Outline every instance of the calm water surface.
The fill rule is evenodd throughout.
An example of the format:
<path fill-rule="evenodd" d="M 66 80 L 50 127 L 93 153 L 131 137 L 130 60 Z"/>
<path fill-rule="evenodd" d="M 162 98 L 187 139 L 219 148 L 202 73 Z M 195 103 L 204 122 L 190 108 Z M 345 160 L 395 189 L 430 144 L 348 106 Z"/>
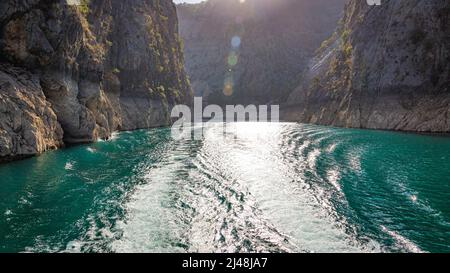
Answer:
<path fill-rule="evenodd" d="M 170 129 L 156 129 L 117 134 L 112 140 L 47 153 L 39 157 L 0 166 L 0 252 L 275 252 L 450 252 L 450 138 L 372 131 L 339 129 L 290 123 L 229 123 L 227 137 L 221 137 L 220 125 L 209 126 L 202 140 L 172 140 Z"/>

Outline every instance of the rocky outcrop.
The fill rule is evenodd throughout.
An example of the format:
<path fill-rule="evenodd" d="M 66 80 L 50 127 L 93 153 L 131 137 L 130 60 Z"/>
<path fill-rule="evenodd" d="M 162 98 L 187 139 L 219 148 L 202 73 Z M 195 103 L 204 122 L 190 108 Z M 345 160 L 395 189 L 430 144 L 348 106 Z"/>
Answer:
<path fill-rule="evenodd" d="M 345 15 L 335 34 L 325 42 L 306 73 L 305 80 L 290 96 L 281 116 L 285 120 L 348 127 L 424 132 L 450 132 L 450 29 L 450 1 L 432 0 L 428 1 L 410 0 L 382 1 L 382 6 L 368 6 L 365 1 L 353 0 L 347 4 Z"/>
<path fill-rule="evenodd" d="M 100 138 L 108 138 L 115 130 L 128 130 L 166 125 L 170 123 L 170 109 L 173 105 L 190 100 L 190 87 L 183 68 L 184 64 L 175 6 L 170 0 L 126 0 L 122 1 L 108 0 L 8 0 L 0 2 L 0 83 L 1 89 L 0 146 L 0 157 L 18 157 L 36 154 L 52 148 L 60 147 L 65 143 L 93 142 Z"/>
<path fill-rule="evenodd" d="M 63 145 L 63 132 L 51 105 L 47 102 L 37 77 L 21 69 L 1 65 L 0 68 L 0 133 L 0 162 L 10 160 L 16 158 L 24 157 L 40 153 L 49 149 L 53 149 Z"/>
<path fill-rule="evenodd" d="M 248 0 L 244 1 L 234 0 L 210 0 L 199 4 L 183 4 L 177 6 L 180 22 L 180 32 L 185 44 L 186 69 L 190 77 L 193 89 L 197 96 L 202 96 L 207 103 L 224 104 L 232 103 L 249 104 L 263 104 L 284 101 L 288 95 L 301 81 L 300 74 L 307 66 L 310 59 L 323 40 L 330 36 L 343 12 L 345 0 Z"/>

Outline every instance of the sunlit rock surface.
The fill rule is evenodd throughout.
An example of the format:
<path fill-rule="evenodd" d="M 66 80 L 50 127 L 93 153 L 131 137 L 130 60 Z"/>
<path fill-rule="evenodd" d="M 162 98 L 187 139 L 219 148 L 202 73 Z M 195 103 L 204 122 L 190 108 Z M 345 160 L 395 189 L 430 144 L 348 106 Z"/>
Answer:
<path fill-rule="evenodd" d="M 427 132 L 450 132 L 450 31 L 448 27 L 450 14 L 450 2 L 439 0 L 422 1 L 414 0 L 382 1 L 382 6 L 368 6 L 365 1 L 349 1 L 342 23 L 333 36 L 326 41 L 307 71 L 304 82 L 290 96 L 282 114 L 284 120 L 297 121 L 348 127 Z"/>
<path fill-rule="evenodd" d="M 47 102 L 37 77 L 21 69 L 0 65 L 0 81 L 1 85 L 0 100 L 0 162 L 13 159 L 40 153 L 46 150 L 62 146 L 63 132 L 55 114 L 49 102 Z"/>

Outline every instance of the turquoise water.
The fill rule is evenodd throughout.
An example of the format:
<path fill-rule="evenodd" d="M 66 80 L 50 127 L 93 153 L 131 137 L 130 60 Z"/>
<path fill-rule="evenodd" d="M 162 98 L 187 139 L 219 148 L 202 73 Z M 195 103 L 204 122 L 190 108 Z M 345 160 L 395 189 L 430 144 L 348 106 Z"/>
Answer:
<path fill-rule="evenodd" d="M 227 137 L 221 137 L 220 125 L 207 127 L 203 140 L 172 140 L 170 129 L 156 129 L 117 134 L 112 140 L 50 152 L 38 157 L 0 166 L 0 252 L 264 252 L 450 252 L 450 138 L 374 131 L 339 129 L 300 124 L 236 123 L 228 125 Z"/>

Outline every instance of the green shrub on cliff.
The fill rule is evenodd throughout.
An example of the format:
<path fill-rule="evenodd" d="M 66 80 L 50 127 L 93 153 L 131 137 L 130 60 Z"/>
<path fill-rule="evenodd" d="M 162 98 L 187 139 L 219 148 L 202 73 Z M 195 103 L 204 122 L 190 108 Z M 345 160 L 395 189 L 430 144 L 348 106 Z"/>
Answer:
<path fill-rule="evenodd" d="M 79 9 L 81 13 L 85 16 L 89 15 L 90 11 L 90 6 L 89 8 L 90 2 L 90 0 L 81 0 L 80 2 Z"/>

